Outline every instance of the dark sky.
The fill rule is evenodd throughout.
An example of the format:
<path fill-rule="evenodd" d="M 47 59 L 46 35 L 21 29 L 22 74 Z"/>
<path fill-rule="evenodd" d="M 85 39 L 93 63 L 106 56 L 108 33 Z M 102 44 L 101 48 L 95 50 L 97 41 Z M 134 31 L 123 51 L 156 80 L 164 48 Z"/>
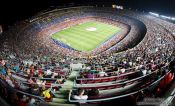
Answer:
<path fill-rule="evenodd" d="M 42 10 L 44 10 L 50 7 L 51 6 L 59 6 L 70 5 L 70 3 L 74 3 L 76 5 L 81 4 L 85 4 L 85 5 L 89 4 L 93 5 L 97 4 L 102 5 L 102 4 L 109 5 L 109 6 L 114 3 L 115 4 L 124 5 L 124 7 L 127 7 L 136 8 L 140 10 L 151 11 L 159 12 L 163 14 L 172 15 L 174 15 L 175 17 L 175 0 L 22 0 L 1 0 L 0 7 L 1 14 L 0 15 L 0 24 L 5 25 L 5 26 L 13 24 L 16 20 L 19 20 L 27 18 L 33 15 Z M 2 2 L 3 1 L 5 2 Z"/>

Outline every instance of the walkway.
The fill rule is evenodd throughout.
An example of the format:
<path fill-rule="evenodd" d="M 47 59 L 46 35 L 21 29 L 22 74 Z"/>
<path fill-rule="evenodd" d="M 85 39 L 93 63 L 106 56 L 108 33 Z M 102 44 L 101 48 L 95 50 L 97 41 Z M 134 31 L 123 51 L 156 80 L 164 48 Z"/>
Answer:
<path fill-rule="evenodd" d="M 55 92 L 55 97 L 57 98 L 53 98 L 53 101 L 49 103 L 49 105 L 54 106 L 76 106 L 76 104 L 69 104 L 68 99 L 69 90 L 73 88 L 73 84 L 76 77 L 79 73 L 79 71 L 77 70 L 73 70 L 64 84 L 60 90 Z"/>

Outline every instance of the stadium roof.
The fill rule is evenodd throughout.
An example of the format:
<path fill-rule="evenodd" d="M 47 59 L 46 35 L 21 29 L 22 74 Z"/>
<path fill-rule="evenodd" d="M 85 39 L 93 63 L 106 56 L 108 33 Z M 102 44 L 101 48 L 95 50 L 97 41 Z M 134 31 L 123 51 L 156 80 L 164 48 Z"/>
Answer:
<path fill-rule="evenodd" d="M 175 8 L 173 0 L 22 0 L 24 1 L 18 0 L 13 0 L 15 1 L 9 0 L 3 0 L 4 2 L 1 1 L 1 12 L 0 12 L 2 17 L 0 17 L 0 25 L 8 25 L 12 24 L 17 20 L 28 18 L 28 17 L 33 15 L 42 10 L 44 10 L 50 7 L 61 6 L 65 6 L 70 5 L 68 6 L 74 5 L 78 5 L 80 4 L 85 5 L 89 4 L 90 5 L 97 5 L 95 4 L 102 5 L 106 5 L 111 6 L 109 5 L 114 4 L 123 5 L 124 7 L 131 8 L 141 10 L 143 10 L 159 12 L 170 15 L 175 13 L 174 12 Z"/>

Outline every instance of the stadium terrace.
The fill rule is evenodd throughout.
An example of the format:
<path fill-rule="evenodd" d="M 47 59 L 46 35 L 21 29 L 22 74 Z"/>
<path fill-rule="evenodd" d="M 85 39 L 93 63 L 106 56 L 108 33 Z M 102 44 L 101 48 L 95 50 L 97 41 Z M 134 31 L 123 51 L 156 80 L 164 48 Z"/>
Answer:
<path fill-rule="evenodd" d="M 58 9 L 56 9 L 38 14 L 29 19 L 24 20 L 17 23 L 6 32 L 2 33 L 0 47 L 0 94 L 5 101 L 10 105 L 19 106 L 25 105 L 34 106 L 38 105 L 59 106 L 76 106 L 80 105 L 85 106 L 95 104 L 104 104 L 110 101 L 117 100 L 134 99 L 136 103 L 143 102 L 144 98 L 166 98 L 158 105 L 166 106 L 173 100 L 173 96 L 165 96 L 165 90 L 174 82 L 175 64 L 174 56 L 175 30 L 175 26 L 174 24 L 160 18 L 154 13 L 146 13 L 124 9 L 117 10 L 109 7 L 80 6 Z M 162 105 L 163 103 L 167 105 Z"/>

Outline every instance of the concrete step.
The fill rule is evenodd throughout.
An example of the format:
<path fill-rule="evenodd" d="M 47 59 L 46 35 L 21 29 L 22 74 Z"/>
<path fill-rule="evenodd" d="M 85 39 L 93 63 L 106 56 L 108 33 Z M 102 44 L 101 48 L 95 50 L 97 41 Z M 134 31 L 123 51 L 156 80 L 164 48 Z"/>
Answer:
<path fill-rule="evenodd" d="M 55 91 L 54 95 L 56 99 L 57 98 L 61 98 L 66 99 L 68 98 L 69 91 L 67 90 L 58 90 L 60 91 Z"/>
<path fill-rule="evenodd" d="M 68 100 L 67 99 L 59 98 L 53 98 L 52 102 L 57 103 L 66 103 Z"/>
<path fill-rule="evenodd" d="M 54 94 L 55 98 L 66 98 L 67 96 L 66 95 L 58 94 Z"/>
<path fill-rule="evenodd" d="M 38 106 L 79 106 L 75 104 L 65 103 L 60 103 L 50 102 L 44 103 L 44 102 L 37 105 Z"/>
<path fill-rule="evenodd" d="M 55 103 L 51 102 L 50 101 L 49 106 L 78 106 L 75 104 L 68 104 L 64 103 L 66 104 L 60 103 Z"/>
<path fill-rule="evenodd" d="M 55 94 L 61 94 L 63 93 L 59 90 L 60 91 L 55 91 Z"/>
<path fill-rule="evenodd" d="M 60 89 L 60 92 L 64 95 L 68 95 L 70 90 L 64 89 Z"/>

